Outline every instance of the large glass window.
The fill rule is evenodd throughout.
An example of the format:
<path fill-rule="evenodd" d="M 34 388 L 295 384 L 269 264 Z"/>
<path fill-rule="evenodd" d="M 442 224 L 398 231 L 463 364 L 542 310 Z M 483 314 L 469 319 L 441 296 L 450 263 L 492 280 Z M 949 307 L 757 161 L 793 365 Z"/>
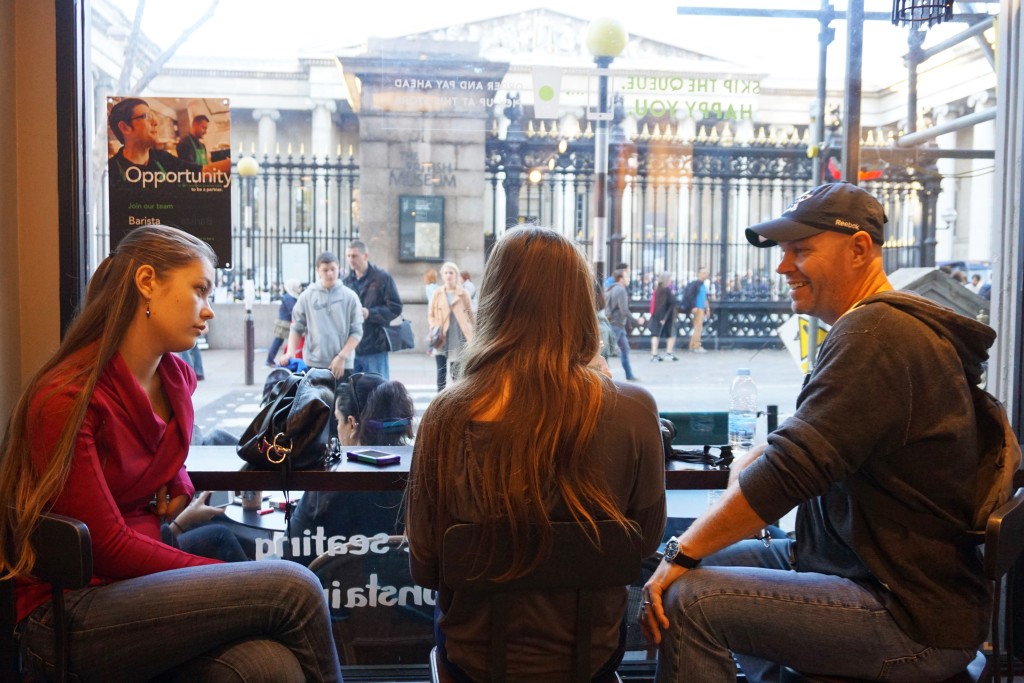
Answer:
<path fill-rule="evenodd" d="M 479 3 L 357 3 L 226 0 L 209 3 L 120 0 L 92 0 L 86 28 L 89 36 L 88 270 L 110 249 L 110 235 L 126 228 L 109 223 L 110 160 L 124 144 L 108 125 L 108 109 L 121 98 L 141 98 L 154 131 L 152 147 L 178 158 L 198 116 L 208 117 L 201 165 L 230 159 L 229 222 L 216 296 L 218 316 L 210 331 L 210 348 L 237 348 L 246 292 L 267 335 L 286 279 L 312 280 L 315 254 L 327 250 L 342 254 L 351 238 L 368 243 L 375 262 L 395 276 L 414 327 L 426 334 L 423 274 L 452 259 L 478 280 L 495 239 L 522 222 L 544 224 L 577 240 L 603 275 L 626 263 L 635 320 L 634 355 L 647 361 L 649 305 L 657 279 L 667 273 L 679 293 L 705 269 L 712 316 L 704 324 L 704 346 L 734 356 L 736 366 L 749 366 L 762 387 L 761 402 L 791 411 L 815 331 L 791 317 L 785 283 L 775 272 L 777 254 L 748 246 L 743 229 L 777 214 L 804 189 L 851 175 L 883 201 L 887 215 L 886 270 L 908 284 L 965 277 L 946 289 L 946 303 L 972 316 L 988 314 L 987 286 L 998 257 L 991 242 L 996 99 L 991 4 L 972 5 L 957 20 L 931 27 L 894 28 L 889 0 L 867 0 L 864 25 L 852 27 L 861 55 L 849 60 L 850 32 L 842 1 L 825 17 L 817 0 L 765 3 L 648 1 L 637 5 L 548 1 L 543 7 L 508 1 L 497 11 Z M 382 578 L 395 554 L 378 527 L 346 530 L 382 551 L 356 553 L 325 583 L 343 623 L 346 611 L 392 609 L 397 631 L 412 642 L 429 626 L 432 598 L 403 578 Z M 726 409 L 731 372 L 710 393 L 694 397 L 683 376 L 652 389 L 664 412 Z M 372 663 L 423 663 L 414 647 L 378 650 Z M 710 496 L 674 494 L 675 517 L 693 517 Z M 366 598 L 370 578 L 395 589 L 393 602 Z M 679 350 L 693 332 L 693 319 L 684 313 L 678 319 Z M 763 360 L 769 353 L 793 355 L 790 371 Z M 345 607 L 349 587 L 365 591 Z M 362 501 L 391 509 L 394 501 Z"/>

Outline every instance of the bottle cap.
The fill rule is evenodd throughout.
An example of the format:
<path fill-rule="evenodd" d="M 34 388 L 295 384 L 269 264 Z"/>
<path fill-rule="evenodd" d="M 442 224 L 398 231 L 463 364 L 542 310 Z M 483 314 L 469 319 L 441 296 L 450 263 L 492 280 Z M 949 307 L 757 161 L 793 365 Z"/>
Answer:
<path fill-rule="evenodd" d="M 751 373 L 749 368 L 738 368 L 736 372 L 737 375 L 745 375 L 749 376 Z"/>

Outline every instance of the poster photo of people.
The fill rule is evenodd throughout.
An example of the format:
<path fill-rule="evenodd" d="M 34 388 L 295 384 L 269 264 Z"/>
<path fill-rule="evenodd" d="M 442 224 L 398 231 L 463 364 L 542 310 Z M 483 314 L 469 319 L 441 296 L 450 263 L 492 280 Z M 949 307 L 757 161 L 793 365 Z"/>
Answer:
<path fill-rule="evenodd" d="M 230 115 L 229 100 L 221 98 L 110 97 L 107 101 L 108 141 L 109 214 L 112 247 L 134 227 L 157 223 L 178 227 L 208 242 L 216 253 L 219 267 L 230 267 L 232 262 L 230 233 L 231 219 L 231 200 Z"/>

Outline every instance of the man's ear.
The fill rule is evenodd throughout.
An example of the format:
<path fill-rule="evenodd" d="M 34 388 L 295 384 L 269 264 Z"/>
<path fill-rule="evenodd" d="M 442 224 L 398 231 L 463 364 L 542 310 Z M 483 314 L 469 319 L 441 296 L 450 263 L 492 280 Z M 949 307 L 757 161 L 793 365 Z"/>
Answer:
<path fill-rule="evenodd" d="M 147 301 L 152 298 L 152 295 L 157 283 L 157 276 L 155 270 L 152 266 L 147 264 L 139 267 L 135 273 L 135 284 L 139 291 L 141 296 Z"/>
<path fill-rule="evenodd" d="M 850 247 L 853 257 L 853 263 L 857 266 L 862 266 L 874 259 L 875 245 L 868 233 L 864 231 L 859 231 L 851 236 Z"/>

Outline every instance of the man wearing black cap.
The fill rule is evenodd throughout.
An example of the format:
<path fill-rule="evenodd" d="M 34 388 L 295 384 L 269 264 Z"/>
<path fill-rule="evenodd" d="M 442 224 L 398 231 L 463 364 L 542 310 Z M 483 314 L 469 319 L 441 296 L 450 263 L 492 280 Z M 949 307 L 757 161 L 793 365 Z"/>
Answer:
<path fill-rule="evenodd" d="M 749 681 L 777 680 L 780 663 L 804 672 L 873 680 L 941 680 L 963 669 L 987 634 L 989 594 L 977 553 L 958 543 L 973 522 L 978 455 L 971 385 L 977 383 L 995 333 L 990 328 L 913 295 L 893 291 L 882 267 L 884 209 L 872 195 L 843 182 L 819 186 L 797 198 L 779 218 L 748 228 L 747 239 L 758 247 L 781 247 L 780 273 L 788 280 L 793 312 L 820 317 L 832 327 L 797 401 L 796 410 L 763 444 L 736 460 L 724 496 L 679 538 L 668 541 L 664 560 L 644 589 L 645 602 L 638 618 L 650 640 L 661 645 L 657 680 L 736 681 L 735 654 Z M 798 506 L 795 540 L 757 537 L 766 521 L 779 518 Z"/>

